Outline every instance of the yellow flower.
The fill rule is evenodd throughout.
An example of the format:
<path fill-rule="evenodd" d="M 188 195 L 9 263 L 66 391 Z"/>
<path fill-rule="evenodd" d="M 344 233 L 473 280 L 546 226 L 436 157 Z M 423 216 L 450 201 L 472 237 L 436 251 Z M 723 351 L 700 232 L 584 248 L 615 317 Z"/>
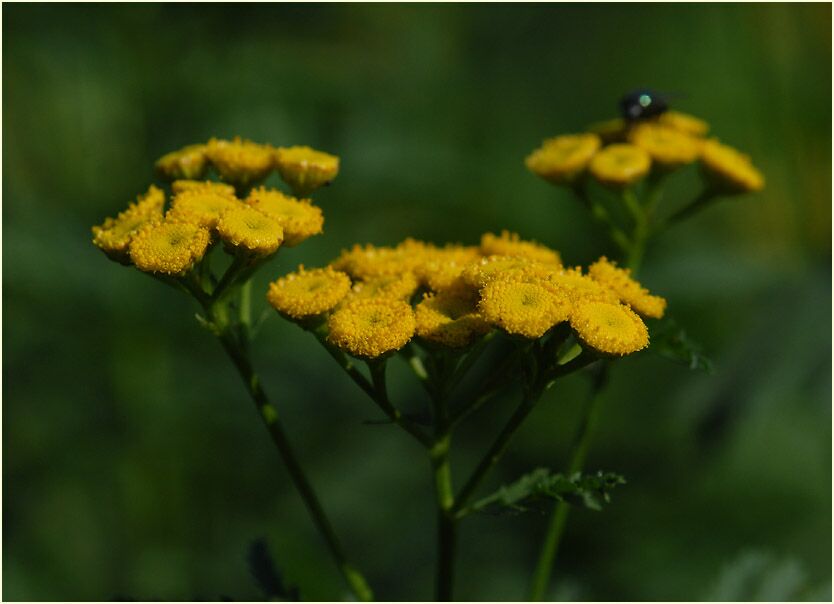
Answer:
<path fill-rule="evenodd" d="M 222 179 L 237 186 L 245 187 L 263 180 L 274 168 L 272 148 L 236 137 L 231 141 L 212 138 L 207 145 L 206 154 Z"/>
<path fill-rule="evenodd" d="M 724 193 L 740 193 L 758 191 L 764 188 L 765 181 L 761 172 L 754 167 L 748 156 L 733 148 L 713 139 L 703 142 L 701 154 L 701 164 L 706 176 Z"/>
<path fill-rule="evenodd" d="M 195 191 L 215 193 L 231 197 L 235 197 L 235 190 L 233 186 L 223 183 L 211 181 L 187 180 L 176 180 L 171 184 L 172 190 L 175 194 L 190 191 Z"/>
<path fill-rule="evenodd" d="M 429 246 L 422 242 L 411 239 L 407 239 L 394 248 L 369 245 L 363 246 L 355 245 L 349 250 L 343 250 L 339 257 L 330 264 L 333 268 L 346 272 L 356 279 L 366 280 L 381 276 L 401 274 L 405 272 L 414 272 L 417 266 L 422 263 Z"/>
<path fill-rule="evenodd" d="M 299 200 L 288 196 L 277 190 L 262 187 L 251 191 L 245 202 L 275 219 L 280 223 L 284 230 L 284 245 L 291 248 L 312 236 L 323 233 L 324 216 L 320 208 L 311 204 L 309 200 Z"/>
<path fill-rule="evenodd" d="M 415 272 L 422 284 L 436 292 L 461 286 L 460 277 L 466 267 L 480 259 L 481 255 L 478 247 L 452 244 L 439 248 L 429 245 L 421 255 L 422 261 L 416 265 Z"/>
<path fill-rule="evenodd" d="M 484 256 L 494 255 L 517 256 L 548 264 L 561 265 L 561 259 L 559 253 L 545 246 L 532 241 L 527 241 L 520 239 L 519 235 L 504 230 L 499 237 L 489 232 L 481 236 L 481 251 Z"/>
<path fill-rule="evenodd" d="M 191 222 L 212 229 L 216 227 L 221 215 L 228 210 L 244 207 L 242 203 L 233 196 L 223 192 L 219 192 L 214 188 L 194 188 L 185 190 L 175 195 L 172 201 L 171 208 L 168 213 L 170 220 L 176 220 L 184 222 Z"/>
<path fill-rule="evenodd" d="M 539 338 L 555 325 L 568 319 L 570 311 L 570 304 L 568 300 L 555 294 L 541 285 L 534 283 L 527 283 L 501 279 L 489 282 L 481 291 L 479 306 L 482 315 L 488 322 L 501 328 L 508 333 L 532 339 Z"/>
<path fill-rule="evenodd" d="M 307 146 L 294 146 L 287 148 L 275 148 L 274 153 L 276 167 L 283 180 L 291 187 L 294 193 L 299 196 L 308 195 L 323 185 L 329 184 L 337 175 L 339 171 L 339 157 L 313 149 Z"/>
<path fill-rule="evenodd" d="M 554 184 L 562 184 L 569 183 L 584 171 L 590 160 L 601 146 L 601 139 L 594 133 L 584 133 L 575 135 L 564 135 L 545 140 L 541 147 L 532 152 L 525 160 L 526 167 L 532 172 Z"/>
<path fill-rule="evenodd" d="M 467 346 L 479 337 L 489 331 L 490 327 L 480 314 L 469 297 L 444 292 L 439 294 L 426 294 L 423 299 L 415 308 L 416 324 L 416 334 L 424 340 L 439 345 L 454 348 L 461 348 Z"/>
<path fill-rule="evenodd" d="M 274 253 L 280 246 L 284 238 L 283 230 L 279 222 L 254 208 L 240 204 L 240 207 L 229 209 L 222 213 L 217 224 L 217 232 L 226 244 L 235 248 L 241 248 L 259 256 L 264 256 Z"/>
<path fill-rule="evenodd" d="M 621 356 L 635 352 L 648 346 L 649 340 L 647 328 L 640 318 L 626 305 L 595 301 L 591 301 L 577 306 L 571 314 L 570 323 L 578 338 L 585 346 L 604 355 Z"/>
<path fill-rule="evenodd" d="M 155 168 L 160 177 L 169 181 L 180 179 L 198 179 L 203 177 L 207 168 L 206 146 L 201 144 L 190 145 L 169 153 L 157 160 Z"/>
<path fill-rule="evenodd" d="M 623 118 L 616 118 L 595 123 L 588 127 L 589 131 L 599 136 L 604 144 L 607 145 L 616 142 L 625 142 L 628 132 L 629 126 Z"/>
<path fill-rule="evenodd" d="M 461 277 L 467 284 L 477 289 L 481 289 L 488 283 L 498 277 L 502 276 L 514 276 L 519 274 L 534 262 L 526 258 L 516 256 L 492 255 L 483 258 L 479 261 L 470 265 L 462 272 Z"/>
<path fill-rule="evenodd" d="M 291 273 L 270 284 L 267 296 L 268 302 L 280 313 L 296 320 L 317 316 L 332 310 L 347 295 L 351 285 L 348 275 L 328 267 L 306 271 L 302 264 L 297 272 Z"/>
<path fill-rule="evenodd" d="M 419 284 L 417 279 L 413 273 L 406 272 L 401 274 L 380 276 L 365 280 L 359 281 L 353 285 L 350 296 L 351 299 L 362 298 L 379 298 L 383 297 L 408 301 L 417 289 Z"/>
<path fill-rule="evenodd" d="M 555 272 L 549 276 L 544 284 L 547 287 L 571 300 L 573 304 L 589 301 L 601 301 L 615 303 L 620 301 L 618 295 L 609 287 L 594 280 L 590 277 L 582 274 L 581 268 L 577 267 Z"/>
<path fill-rule="evenodd" d="M 134 237 L 129 246 L 130 256 L 136 267 L 145 272 L 163 273 L 171 275 L 180 275 L 185 273 L 197 262 L 202 259 L 210 242 L 210 235 L 207 229 L 196 224 L 181 222 L 172 222 L 166 220 L 145 225 Z"/>
<path fill-rule="evenodd" d="M 643 317 L 662 319 L 667 303 L 665 299 L 659 296 L 651 295 L 648 290 L 630 276 L 630 270 L 619 268 L 607 258 L 603 257 L 589 267 L 589 273 L 592 279 L 609 288 L 618 296 L 621 301 L 628 305 Z"/>
<path fill-rule="evenodd" d="M 651 167 L 651 159 L 648 153 L 642 149 L 633 145 L 624 143 L 618 143 L 607 146 L 594 156 L 589 167 L 590 173 L 600 182 L 605 185 L 617 188 L 627 187 L 641 179 L 648 173 Z"/>
<path fill-rule="evenodd" d="M 700 140 L 675 129 L 652 122 L 645 122 L 635 126 L 630 130 L 628 138 L 630 143 L 645 150 L 654 162 L 663 168 L 669 170 L 694 162 L 698 157 L 700 149 Z"/>
<path fill-rule="evenodd" d="M 706 122 L 694 116 L 673 110 L 668 110 L 658 116 L 658 122 L 662 125 L 692 136 L 699 137 L 705 136 L 709 130 L 709 124 Z"/>
<path fill-rule="evenodd" d="M 133 236 L 140 228 L 149 222 L 161 219 L 163 215 L 163 208 L 165 201 L 165 195 L 161 189 L 151 185 L 145 194 L 139 196 L 137 201 L 132 204 L 115 218 L 107 218 L 102 225 L 92 227 L 94 245 L 103 250 L 110 258 L 123 263 L 129 263 L 128 247 Z"/>
<path fill-rule="evenodd" d="M 356 357 L 375 358 L 403 347 L 413 336 L 415 328 L 414 312 L 408 303 L 388 298 L 370 298 L 348 301 L 328 317 L 329 341 L 339 348 Z"/>

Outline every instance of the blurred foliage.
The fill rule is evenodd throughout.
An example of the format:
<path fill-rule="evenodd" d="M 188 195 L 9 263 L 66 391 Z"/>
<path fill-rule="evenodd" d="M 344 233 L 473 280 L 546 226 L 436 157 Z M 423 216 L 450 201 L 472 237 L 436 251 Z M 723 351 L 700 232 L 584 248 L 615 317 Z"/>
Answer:
<path fill-rule="evenodd" d="M 573 512 L 555 572 L 553 599 L 653 599 L 831 597 L 831 6 L 818 4 L 554 5 L 7 5 L 3 6 L 3 488 L 3 598 L 21 600 L 263 598 L 246 562 L 251 542 L 264 538 L 284 579 L 307 599 L 342 598 L 343 587 L 232 369 L 212 339 L 197 326 L 190 301 L 145 277 L 111 263 L 90 244 L 90 228 L 148 187 L 153 159 L 186 143 L 237 134 L 273 144 L 309 144 L 343 156 L 342 175 L 318 198 L 326 213 L 326 235 L 280 254 L 255 282 L 254 293 L 298 264 L 322 264 L 352 242 L 394 243 L 409 235 L 434 241 L 475 242 L 482 231 L 508 228 L 556 247 L 573 264 L 610 254 L 600 230 L 572 199 L 526 172 L 521 160 L 540 140 L 614 115 L 619 94 L 641 85 L 675 93 L 675 106 L 711 121 L 716 136 L 750 153 L 769 181 L 763 194 L 723 202 L 660 239 L 646 259 L 643 281 L 670 299 L 670 312 L 716 366 L 713 374 L 691 372 L 656 355 L 638 355 L 614 367 L 587 469 L 617 471 L 629 480 L 603 513 Z M 265 323 L 254 353 L 268 389 L 280 403 L 295 443 L 349 551 L 384 600 L 429 598 L 434 553 L 429 465 L 418 448 L 390 426 L 362 425 L 378 415 L 315 342 L 274 316 Z M 519 599 L 525 592 L 546 518 L 530 514 L 516 516 L 473 515 L 463 526 L 458 596 L 462 599 Z M 485 491 L 540 465 L 562 469 L 587 384 L 577 375 L 553 389 L 529 420 Z M 459 441 L 458 475 L 471 466 L 511 409 L 509 396 L 475 415 Z M 402 370 L 392 385 L 392 393 L 413 411 L 423 403 Z M 668 209 L 689 198 L 695 175 L 689 172 L 663 199 Z M 744 562 L 750 550 L 772 557 Z"/>

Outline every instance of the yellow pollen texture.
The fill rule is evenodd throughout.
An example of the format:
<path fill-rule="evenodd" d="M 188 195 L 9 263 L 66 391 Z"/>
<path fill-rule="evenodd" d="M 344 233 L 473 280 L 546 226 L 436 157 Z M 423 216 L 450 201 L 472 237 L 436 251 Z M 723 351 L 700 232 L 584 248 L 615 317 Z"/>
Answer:
<path fill-rule="evenodd" d="M 749 156 L 729 146 L 722 144 L 716 140 L 704 141 L 701 152 L 701 164 L 704 172 L 719 188 L 728 193 L 740 193 L 758 191 L 764 189 L 765 181 L 761 172 L 753 166 Z"/>
<path fill-rule="evenodd" d="M 235 192 L 234 187 L 228 184 L 219 182 L 211 181 L 187 180 L 176 180 L 171 184 L 172 190 L 175 194 L 190 191 L 196 191 L 214 193 L 231 197 L 235 197 Z"/>
<path fill-rule="evenodd" d="M 495 255 L 518 256 L 528 259 L 548 264 L 561 265 L 561 258 L 558 252 L 536 242 L 522 240 L 518 234 L 504 230 L 499 237 L 491 233 L 485 233 L 481 239 L 481 251 L 484 256 Z"/>
<path fill-rule="evenodd" d="M 658 123 L 688 135 L 699 137 L 705 136 L 709 130 L 709 124 L 701 119 L 691 115 L 669 109 L 658 117 Z"/>
<path fill-rule="evenodd" d="M 321 209 L 314 205 L 308 200 L 299 200 L 286 195 L 276 189 L 268 189 L 261 187 L 250 192 L 246 202 L 279 222 L 284 230 L 284 244 L 289 247 L 297 245 L 308 238 L 323 233 L 324 216 Z"/>
<path fill-rule="evenodd" d="M 566 300 L 555 295 L 546 288 L 538 284 L 517 282 L 508 280 L 496 280 L 487 284 L 481 291 L 479 306 L 482 315 L 488 322 L 501 328 L 508 333 L 532 339 L 539 338 L 557 323 L 567 320 L 570 312 L 570 305 Z"/>
<path fill-rule="evenodd" d="M 222 180 L 242 186 L 257 182 L 265 178 L 273 169 L 273 156 L 271 147 L 259 144 L 236 137 L 231 141 L 212 138 L 206 146 L 206 154 Z"/>
<path fill-rule="evenodd" d="M 217 231 L 222 240 L 228 245 L 238 248 L 242 248 L 255 254 L 263 256 L 274 253 L 280 246 L 283 240 L 283 230 L 278 221 L 255 209 L 241 204 L 240 207 L 229 209 L 223 212 L 217 224 Z"/>
<path fill-rule="evenodd" d="M 225 211 L 243 207 L 243 204 L 234 197 L 214 189 L 200 188 L 187 190 L 176 194 L 173 199 L 169 213 L 170 219 L 185 222 L 191 222 L 210 229 L 215 228 L 221 216 Z"/>
<path fill-rule="evenodd" d="M 339 171 L 339 157 L 313 149 L 307 146 L 295 146 L 286 148 L 274 148 L 274 155 L 276 167 L 281 177 L 292 189 L 296 194 L 306 195 L 335 179 Z"/>
<path fill-rule="evenodd" d="M 698 157 L 700 150 L 700 140 L 675 129 L 656 123 L 643 123 L 632 128 L 629 134 L 629 142 L 645 150 L 654 162 L 666 169 L 673 169 L 694 162 Z"/>
<path fill-rule="evenodd" d="M 355 299 L 346 303 L 328 317 L 329 341 L 339 348 L 354 356 L 362 358 L 375 358 L 403 347 L 414 336 L 415 326 L 414 312 L 409 304 L 400 300 L 385 298 Z"/>
<path fill-rule="evenodd" d="M 426 341 L 442 346 L 453 348 L 461 348 L 469 345 L 482 335 L 490 331 L 490 326 L 480 314 L 470 298 L 450 293 L 427 294 L 415 309 L 417 336 Z"/>
<path fill-rule="evenodd" d="M 626 305 L 592 301 L 581 304 L 575 308 L 570 317 L 570 324 L 580 341 L 589 348 L 604 355 L 623 356 L 640 350 L 648 346 L 649 340 L 647 328 L 640 318 Z"/>
<path fill-rule="evenodd" d="M 385 275 L 358 282 L 354 284 L 350 294 L 351 299 L 364 298 L 389 298 L 408 301 L 417 289 L 419 284 L 417 279 L 413 273 L 406 272 L 398 275 Z"/>
<path fill-rule="evenodd" d="M 573 135 L 564 135 L 545 140 L 541 147 L 532 152 L 525 160 L 525 164 L 530 171 L 554 184 L 562 184 L 571 182 L 584 171 L 592 157 L 599 149 L 601 145 L 601 138 L 592 132 Z"/>
<path fill-rule="evenodd" d="M 623 143 L 615 143 L 604 148 L 592 158 L 589 168 L 589 171 L 594 178 L 604 185 L 616 188 L 621 188 L 632 184 L 643 178 L 649 171 L 651 167 L 651 158 L 646 151 L 634 145 Z"/>
<path fill-rule="evenodd" d="M 603 257 L 589 267 L 589 273 L 592 279 L 612 290 L 619 298 L 623 302 L 628 305 L 635 311 L 644 317 L 660 319 L 664 314 L 667 303 L 663 297 L 653 295 L 637 281 L 632 278 L 628 269 L 621 269 L 604 257 Z"/>
<path fill-rule="evenodd" d="M 165 202 L 165 196 L 161 189 L 151 185 L 148 191 L 115 218 L 107 218 L 103 224 L 92 228 L 94 244 L 115 260 L 122 262 L 128 262 L 128 247 L 133 236 L 147 223 L 161 219 L 163 215 L 162 209 Z"/>
<path fill-rule="evenodd" d="M 207 166 L 206 149 L 205 145 L 190 145 L 162 156 L 155 165 L 156 172 L 165 180 L 189 179 L 198 179 L 204 176 Z"/>
<path fill-rule="evenodd" d="M 147 225 L 140 230 L 130 243 L 130 256 L 136 267 L 145 272 L 162 273 L 172 275 L 181 275 L 188 271 L 205 253 L 210 241 L 210 234 L 206 228 L 190 223 L 162 221 Z"/>
<path fill-rule="evenodd" d="M 268 302 L 279 312 L 293 319 L 302 319 L 320 315 L 336 307 L 349 292 L 351 284 L 348 275 L 328 267 L 306 271 L 302 265 L 297 272 L 291 273 L 270 284 L 267 295 Z"/>

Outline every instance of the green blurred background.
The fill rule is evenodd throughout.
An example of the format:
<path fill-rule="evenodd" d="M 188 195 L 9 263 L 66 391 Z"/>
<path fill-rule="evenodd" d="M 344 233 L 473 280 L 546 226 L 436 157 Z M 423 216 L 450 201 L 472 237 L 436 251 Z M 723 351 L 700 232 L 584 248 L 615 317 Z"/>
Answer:
<path fill-rule="evenodd" d="M 721 139 L 750 153 L 769 181 L 764 193 L 722 202 L 658 240 L 641 275 L 715 362 L 714 374 L 693 372 L 646 352 L 615 365 L 588 467 L 621 472 L 629 479 L 604 512 L 573 512 L 550 596 L 555 599 L 831 599 L 831 6 L 825 5 L 31 5 L 3 6 L 3 598 L 21 600 L 260 598 L 245 561 L 250 542 L 263 536 L 290 583 L 301 584 L 304 598 L 343 598 L 343 587 L 233 369 L 214 340 L 195 324 L 193 302 L 132 270 L 112 263 L 90 244 L 90 226 L 115 213 L 150 184 L 153 159 L 184 144 L 237 135 L 275 144 L 309 144 L 342 156 L 340 178 L 317 197 L 326 214 L 326 234 L 278 255 L 257 278 L 254 291 L 298 264 L 321 265 L 353 242 L 394 243 L 407 236 L 474 243 L 482 231 L 508 228 L 557 248 L 570 263 L 586 263 L 607 251 L 603 234 L 569 196 L 527 173 L 521 160 L 541 139 L 614 116 L 619 95 L 640 85 L 677 93 L 676 107 L 706 118 Z M 382 599 L 431 599 L 434 536 L 431 482 L 423 452 L 394 428 L 362 424 L 380 415 L 310 337 L 276 316 L 268 321 L 255 346 L 256 363 L 291 427 L 291 436 L 347 547 Z M 534 514 L 478 517 L 463 524 L 457 594 L 460 599 L 523 599 L 546 517 Z M 489 483 L 494 486 L 538 465 L 562 467 L 587 383 L 578 375 L 548 394 Z M 509 398 L 476 415 L 457 441 L 456 475 L 464 474 L 498 429 L 513 403 Z M 400 375 L 393 386 L 408 405 L 417 405 L 419 393 Z M 690 170 L 666 201 L 689 198 L 695 178 Z"/>

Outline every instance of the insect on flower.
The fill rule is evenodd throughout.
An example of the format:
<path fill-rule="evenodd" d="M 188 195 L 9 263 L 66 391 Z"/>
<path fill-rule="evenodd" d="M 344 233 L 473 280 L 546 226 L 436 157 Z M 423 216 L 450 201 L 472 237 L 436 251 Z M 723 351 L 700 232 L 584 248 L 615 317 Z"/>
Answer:
<path fill-rule="evenodd" d="M 655 91 L 647 89 L 636 89 L 624 95 L 620 100 L 619 104 L 623 118 L 628 121 L 635 121 L 658 116 L 667 111 L 669 107 L 667 98 Z"/>

